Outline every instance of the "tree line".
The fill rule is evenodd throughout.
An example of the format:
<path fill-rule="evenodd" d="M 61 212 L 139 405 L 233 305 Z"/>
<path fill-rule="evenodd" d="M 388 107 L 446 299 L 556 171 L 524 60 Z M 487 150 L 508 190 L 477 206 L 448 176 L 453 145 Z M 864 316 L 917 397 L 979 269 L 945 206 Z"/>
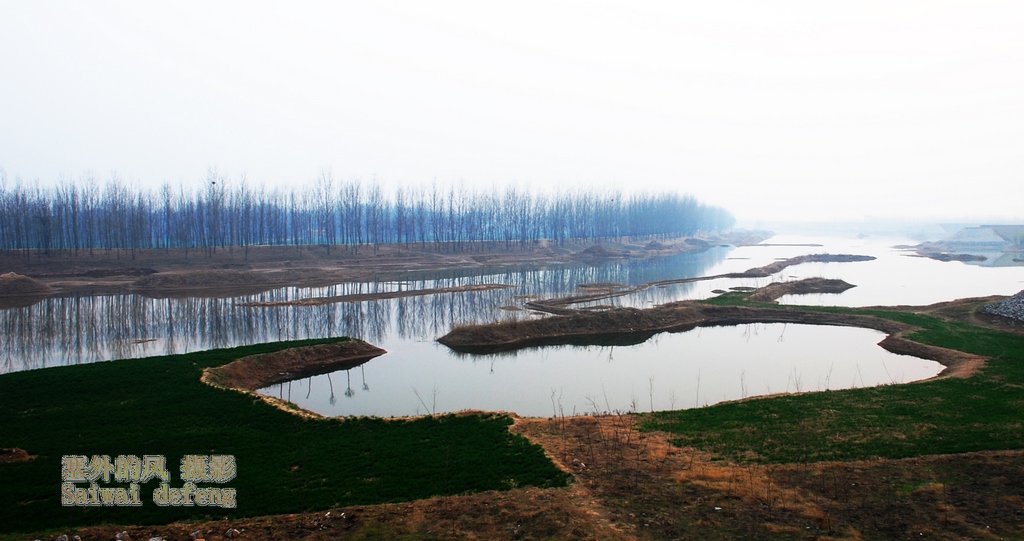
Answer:
<path fill-rule="evenodd" d="M 726 230 L 736 222 L 730 213 L 719 207 L 702 204 L 693 197 L 670 192 L 623 194 L 619 191 L 571 190 L 550 194 L 531 192 L 515 186 L 492 190 L 471 189 L 461 185 L 400 186 L 387 192 L 377 182 L 338 181 L 327 171 L 305 187 L 253 187 L 243 178 L 231 182 L 212 169 L 199 189 L 165 184 L 155 191 L 128 183 L 115 176 L 101 185 L 92 176 L 76 181 L 64 178 L 51 186 L 19 181 L 8 182 L 0 168 L 0 249 L 48 254 L 53 251 L 91 254 L 101 250 L 132 254 L 141 249 L 182 249 L 210 256 L 219 249 L 258 246 L 314 245 L 351 250 L 388 244 L 415 244 L 443 251 L 468 251 L 484 245 L 528 246 L 544 239 L 557 243 L 568 241 L 598 241 L 623 237 L 666 238 Z"/>

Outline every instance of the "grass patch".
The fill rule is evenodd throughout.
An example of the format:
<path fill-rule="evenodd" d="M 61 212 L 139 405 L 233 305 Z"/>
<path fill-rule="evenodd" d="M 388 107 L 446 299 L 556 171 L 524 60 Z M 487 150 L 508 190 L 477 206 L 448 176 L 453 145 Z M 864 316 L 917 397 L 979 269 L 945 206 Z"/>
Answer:
<path fill-rule="evenodd" d="M 728 403 L 697 409 L 655 413 L 642 418 L 642 429 L 670 432 L 677 446 L 691 446 L 735 460 L 783 463 L 879 458 L 899 458 L 937 454 L 1024 448 L 1024 428 L 1020 411 L 1024 381 L 1024 337 L 915 313 L 824 307 L 778 307 L 782 310 L 797 309 L 871 315 L 921 327 L 906 338 L 927 344 L 953 349 L 991 358 L 984 370 L 968 379 L 943 379 L 910 384 L 782 396 Z M 720 304 L 742 304 L 741 295 L 725 294 L 711 301 Z"/>
<path fill-rule="evenodd" d="M 266 515 L 350 505 L 383 503 L 520 486 L 564 486 L 569 478 L 545 457 L 541 448 L 507 431 L 512 419 L 497 415 L 444 416 L 403 421 L 363 418 L 342 420 L 300 418 L 241 393 L 209 387 L 199 381 L 202 370 L 245 356 L 338 339 L 273 343 L 185 354 L 19 372 L 0 376 L 0 447 L 18 447 L 38 457 L 31 461 L 0 465 L 0 532 L 28 532 L 62 525 L 71 527 L 101 523 L 160 524 L 178 520 Z M 180 487 L 179 460 L 185 454 L 230 454 L 236 456 L 238 476 L 221 486 L 237 488 L 237 509 L 158 507 L 152 501 L 156 480 L 141 486 L 142 508 L 63 508 L 60 501 L 61 455 L 153 454 L 166 456 L 172 487 Z"/>

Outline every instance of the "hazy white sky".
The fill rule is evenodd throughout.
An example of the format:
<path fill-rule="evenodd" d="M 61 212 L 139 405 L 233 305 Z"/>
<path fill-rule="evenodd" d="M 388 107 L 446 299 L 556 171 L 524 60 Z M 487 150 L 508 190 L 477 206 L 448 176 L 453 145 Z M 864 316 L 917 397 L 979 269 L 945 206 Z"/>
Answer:
<path fill-rule="evenodd" d="M 109 177 L 111 171 L 153 187 L 165 181 L 197 183 L 212 165 L 225 175 L 268 184 L 305 183 L 329 165 L 337 177 L 410 184 L 464 180 L 468 185 L 581 186 L 675 189 L 730 209 L 741 219 L 860 219 L 868 216 L 1024 220 L 1024 2 L 859 1 L 855 2 L 501 2 L 276 3 L 238 2 L 0 2 L 0 163 L 9 177 L 54 182 L 60 175 Z"/>

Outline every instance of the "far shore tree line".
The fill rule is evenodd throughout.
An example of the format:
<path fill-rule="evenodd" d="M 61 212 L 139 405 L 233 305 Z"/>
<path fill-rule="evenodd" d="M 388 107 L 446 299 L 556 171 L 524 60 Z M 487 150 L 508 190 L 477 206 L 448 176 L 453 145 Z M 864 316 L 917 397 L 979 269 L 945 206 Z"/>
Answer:
<path fill-rule="evenodd" d="M 194 189 L 166 184 L 152 191 L 114 177 L 102 184 L 90 177 L 77 181 L 62 179 L 52 186 L 7 180 L 0 169 L 0 249 L 22 251 L 28 254 L 117 252 L 133 254 L 140 249 L 182 249 L 210 256 L 218 249 L 242 248 L 247 256 L 249 246 L 319 245 L 349 250 L 391 244 L 417 245 L 443 251 L 469 251 L 484 245 L 525 248 L 543 239 L 556 243 L 597 241 L 621 238 L 668 238 L 716 232 L 730 228 L 736 221 L 726 209 L 701 203 L 691 196 L 669 192 L 622 195 L 619 191 L 569 190 L 552 194 L 536 193 L 514 186 L 493 190 L 470 189 L 462 185 L 399 186 L 388 193 L 376 182 L 338 181 L 327 171 L 307 186 L 286 188 L 253 187 L 243 178 L 232 182 L 211 169 L 202 188 Z"/>

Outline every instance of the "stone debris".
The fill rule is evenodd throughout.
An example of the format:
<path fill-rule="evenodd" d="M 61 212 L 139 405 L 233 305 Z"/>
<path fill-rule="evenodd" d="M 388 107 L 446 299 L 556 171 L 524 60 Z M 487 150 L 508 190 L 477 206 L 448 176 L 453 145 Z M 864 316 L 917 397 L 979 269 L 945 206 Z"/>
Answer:
<path fill-rule="evenodd" d="M 1024 289 L 1022 291 L 1002 301 L 985 306 L 983 311 L 987 313 L 1018 320 L 1024 322 Z"/>

